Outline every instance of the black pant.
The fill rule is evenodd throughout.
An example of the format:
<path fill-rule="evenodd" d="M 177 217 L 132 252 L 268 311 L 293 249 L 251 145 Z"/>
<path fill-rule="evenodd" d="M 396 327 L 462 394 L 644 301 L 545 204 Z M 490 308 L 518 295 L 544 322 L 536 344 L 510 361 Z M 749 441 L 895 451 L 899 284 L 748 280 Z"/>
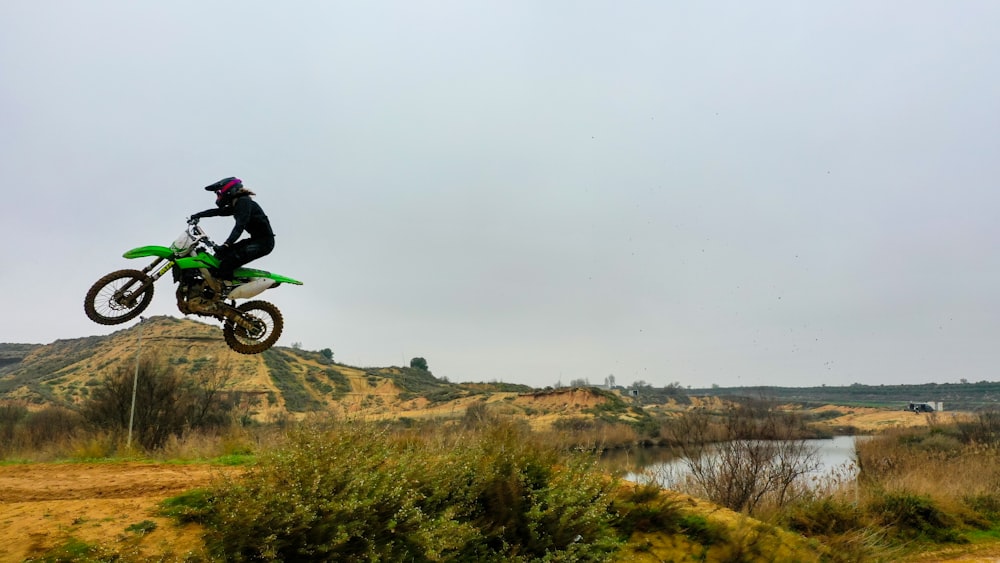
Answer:
<path fill-rule="evenodd" d="M 221 260 L 218 271 L 221 279 L 228 280 L 232 279 L 234 270 L 254 260 L 270 253 L 274 247 L 274 237 L 266 238 L 251 238 L 238 241 L 218 256 Z"/>

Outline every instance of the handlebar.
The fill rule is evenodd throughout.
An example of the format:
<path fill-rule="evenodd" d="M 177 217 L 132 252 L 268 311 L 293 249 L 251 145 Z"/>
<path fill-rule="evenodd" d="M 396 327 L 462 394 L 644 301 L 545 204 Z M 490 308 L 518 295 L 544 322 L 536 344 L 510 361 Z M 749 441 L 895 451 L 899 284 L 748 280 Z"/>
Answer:
<path fill-rule="evenodd" d="M 214 250 L 217 250 L 219 246 L 211 240 L 207 234 L 197 223 L 197 219 L 189 219 L 188 223 L 189 225 L 189 233 L 193 239 L 193 244 L 204 243 L 206 244 Z"/>

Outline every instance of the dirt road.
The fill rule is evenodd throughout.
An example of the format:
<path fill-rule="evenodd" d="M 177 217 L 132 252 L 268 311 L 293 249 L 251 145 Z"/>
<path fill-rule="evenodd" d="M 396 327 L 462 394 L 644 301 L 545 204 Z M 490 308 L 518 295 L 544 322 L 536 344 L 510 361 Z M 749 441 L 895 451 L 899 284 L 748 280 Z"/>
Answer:
<path fill-rule="evenodd" d="M 92 544 L 113 545 L 146 554 L 171 554 L 179 558 L 189 552 L 200 553 L 199 530 L 194 526 L 177 527 L 172 520 L 156 515 L 157 504 L 164 499 L 190 489 L 205 485 L 233 469 L 202 464 L 174 465 L 142 463 L 62 463 L 0 466 L 0 562 L 22 561 L 64 544 L 71 538 Z"/>

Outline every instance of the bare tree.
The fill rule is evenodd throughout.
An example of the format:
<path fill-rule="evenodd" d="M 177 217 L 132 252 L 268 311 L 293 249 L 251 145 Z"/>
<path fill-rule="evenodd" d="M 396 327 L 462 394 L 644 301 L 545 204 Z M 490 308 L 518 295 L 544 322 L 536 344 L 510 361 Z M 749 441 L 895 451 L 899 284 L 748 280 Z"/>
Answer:
<path fill-rule="evenodd" d="M 795 425 L 771 408 L 744 405 L 729 408 L 719 415 L 703 409 L 693 411 L 675 421 L 670 430 L 677 452 L 683 459 L 695 487 L 711 501 L 737 511 L 752 513 L 766 500 L 781 506 L 796 496 L 798 481 L 818 467 L 817 450 L 797 436 Z"/>

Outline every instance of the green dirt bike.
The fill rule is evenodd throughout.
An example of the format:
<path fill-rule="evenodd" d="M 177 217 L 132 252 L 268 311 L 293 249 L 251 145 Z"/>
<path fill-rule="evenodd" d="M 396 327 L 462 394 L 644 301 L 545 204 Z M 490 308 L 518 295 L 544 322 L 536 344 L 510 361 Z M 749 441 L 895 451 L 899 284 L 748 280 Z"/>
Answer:
<path fill-rule="evenodd" d="M 266 271 L 248 268 L 235 269 L 232 283 L 219 280 L 212 275 L 221 261 L 207 250 L 218 248 L 197 224 L 197 219 L 188 221 L 188 228 L 169 246 L 142 246 L 125 252 L 123 256 L 128 259 L 150 257 L 157 258 L 142 270 L 119 270 L 102 277 L 87 291 L 84 306 L 87 316 L 96 323 L 110 325 L 124 323 L 140 315 L 152 301 L 155 282 L 170 270 L 177 285 L 176 296 L 178 309 L 183 313 L 212 317 L 222 322 L 224 339 L 230 348 L 241 354 L 258 354 L 268 349 L 278 340 L 283 328 L 283 318 L 277 307 L 266 301 L 255 300 L 236 305 L 236 300 L 254 297 L 267 289 L 283 284 L 303 285 L 300 281 Z"/>

